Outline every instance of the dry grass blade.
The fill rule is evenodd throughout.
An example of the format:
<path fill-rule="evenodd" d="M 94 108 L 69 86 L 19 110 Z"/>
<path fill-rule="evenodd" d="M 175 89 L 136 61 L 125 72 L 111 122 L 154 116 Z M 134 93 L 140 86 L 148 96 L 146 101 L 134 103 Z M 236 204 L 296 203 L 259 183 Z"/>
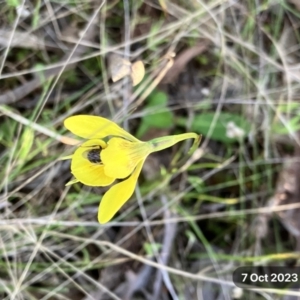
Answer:
<path fill-rule="evenodd" d="M 12 47 L 17 47 L 31 49 L 45 49 L 45 47 L 52 48 L 57 48 L 57 46 L 53 43 L 43 41 L 43 39 L 33 34 L 29 34 L 25 32 L 17 31 L 16 30 L 13 34 L 13 38 L 10 45 Z M 9 30 L 5 29 L 0 29 L 0 46 L 4 47 L 8 47 L 9 46 L 8 42 L 10 37 L 13 33 Z"/>

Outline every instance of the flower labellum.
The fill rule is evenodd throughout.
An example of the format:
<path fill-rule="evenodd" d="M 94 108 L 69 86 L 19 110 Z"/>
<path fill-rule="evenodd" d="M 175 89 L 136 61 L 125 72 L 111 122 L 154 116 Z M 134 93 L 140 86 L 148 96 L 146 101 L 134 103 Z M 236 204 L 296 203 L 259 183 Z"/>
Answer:
<path fill-rule="evenodd" d="M 74 134 L 82 138 L 86 139 L 75 151 L 73 155 L 66 157 L 67 159 L 71 159 L 71 171 L 75 178 L 66 184 L 68 185 L 79 182 L 89 186 L 108 186 L 114 183 L 115 179 L 120 181 L 113 185 L 104 195 L 100 203 L 98 214 L 98 221 L 103 224 L 111 220 L 116 213 L 133 194 L 138 178 L 145 160 L 149 154 L 158 151 L 168 148 L 179 142 L 190 138 L 194 138 L 194 143 L 191 149 L 193 151 L 198 147 L 200 140 L 200 136 L 195 133 L 187 133 L 176 135 L 157 138 L 146 142 L 140 141 L 119 126 L 115 123 L 102 117 L 86 115 L 78 115 L 67 118 L 64 122 L 65 127 Z"/>

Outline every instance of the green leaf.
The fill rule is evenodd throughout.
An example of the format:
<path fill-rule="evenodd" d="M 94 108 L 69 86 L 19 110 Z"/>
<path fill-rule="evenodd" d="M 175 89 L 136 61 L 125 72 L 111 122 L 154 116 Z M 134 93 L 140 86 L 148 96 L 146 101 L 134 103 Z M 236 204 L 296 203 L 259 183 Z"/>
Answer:
<path fill-rule="evenodd" d="M 161 29 L 164 22 L 164 20 L 158 20 L 160 21 L 153 22 L 151 27 L 150 32 L 148 35 L 147 44 L 148 49 L 155 51 L 159 45 L 163 43 L 164 41 L 160 38 L 159 33 Z"/>
<path fill-rule="evenodd" d="M 173 124 L 173 114 L 169 111 L 167 107 L 167 103 L 168 99 L 166 93 L 154 91 L 147 99 L 146 110 L 150 110 L 148 114 L 146 111 L 146 115 L 142 119 L 140 126 L 136 135 L 139 138 L 146 133 L 148 129 L 153 128 L 164 129 L 171 128 Z"/>
<path fill-rule="evenodd" d="M 14 7 L 18 7 L 20 5 L 20 1 L 18 0 L 8 0 L 6 1 L 8 6 Z"/>
<path fill-rule="evenodd" d="M 218 141 L 225 143 L 230 143 L 235 142 L 242 138 L 246 137 L 249 133 L 251 128 L 251 124 L 241 115 L 223 112 L 219 115 L 214 127 L 210 132 L 210 128 L 212 125 L 215 115 L 215 113 L 209 112 L 205 112 L 195 117 L 191 125 L 191 130 L 197 133 L 201 133 L 206 136 L 210 133 L 210 139 Z M 176 120 L 177 125 L 185 126 L 187 121 L 186 118 L 180 118 Z M 230 127 L 228 126 L 233 126 L 236 132 L 240 132 L 240 135 L 236 134 L 235 136 L 230 135 Z"/>
<path fill-rule="evenodd" d="M 21 138 L 21 147 L 20 147 L 18 155 L 20 160 L 24 160 L 25 161 L 32 148 L 34 140 L 34 132 L 32 128 L 26 127 Z"/>
<path fill-rule="evenodd" d="M 171 127 L 173 118 L 172 113 L 168 111 L 165 112 L 157 113 L 150 115 L 145 116 L 144 118 L 144 122 L 150 127 L 154 127 L 158 128 L 163 129 Z"/>
<path fill-rule="evenodd" d="M 286 113 L 294 112 L 300 108 L 300 104 L 296 102 L 293 102 L 289 103 L 285 103 L 278 105 L 277 109 L 279 112 Z"/>
<path fill-rule="evenodd" d="M 145 242 L 143 246 L 144 249 L 148 256 L 152 257 L 161 249 L 162 245 L 159 243 L 149 243 Z"/>
<path fill-rule="evenodd" d="M 202 179 L 200 177 L 196 176 L 188 176 L 188 182 L 194 187 L 197 192 L 201 193 L 203 189 L 204 185 L 204 183 Z"/>
<path fill-rule="evenodd" d="M 163 92 L 157 91 L 155 91 L 150 94 L 150 95 L 147 102 L 148 103 L 147 107 L 154 107 L 160 105 L 165 107 L 167 104 L 168 99 L 167 95 Z"/>
<path fill-rule="evenodd" d="M 272 125 L 271 130 L 273 133 L 280 134 L 288 134 L 292 132 L 298 132 L 296 131 L 300 130 L 300 115 L 298 115 L 289 120 L 290 121 L 286 124 L 288 125 L 283 125 L 281 121 L 280 120 Z"/>

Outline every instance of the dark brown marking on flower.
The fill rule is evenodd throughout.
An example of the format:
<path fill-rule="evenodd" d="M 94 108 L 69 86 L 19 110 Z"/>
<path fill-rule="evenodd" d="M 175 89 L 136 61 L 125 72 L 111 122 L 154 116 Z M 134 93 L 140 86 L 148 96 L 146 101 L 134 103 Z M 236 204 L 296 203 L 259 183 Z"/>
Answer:
<path fill-rule="evenodd" d="M 97 148 L 99 149 L 93 149 L 88 151 L 87 155 L 87 159 L 92 163 L 101 163 L 100 152 L 101 154 L 101 148 Z"/>

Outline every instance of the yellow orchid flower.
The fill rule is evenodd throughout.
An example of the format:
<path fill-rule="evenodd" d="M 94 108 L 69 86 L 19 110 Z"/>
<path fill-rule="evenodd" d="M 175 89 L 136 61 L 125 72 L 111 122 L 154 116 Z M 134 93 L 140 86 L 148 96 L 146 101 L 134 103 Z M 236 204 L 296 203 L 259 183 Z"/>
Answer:
<path fill-rule="evenodd" d="M 110 185 L 116 180 L 121 180 L 111 187 L 104 195 L 100 203 L 98 214 L 98 222 L 103 223 L 108 222 L 132 195 L 139 175 L 146 158 L 151 153 L 165 149 L 185 139 L 194 138 L 194 143 L 190 151 L 194 151 L 199 144 L 200 140 L 200 136 L 195 133 L 186 133 L 177 135 L 161 137 L 145 142 L 139 140 L 110 120 L 98 116 L 80 115 L 67 118 L 64 122 L 64 126 L 74 134 L 82 138 L 86 139 L 75 151 L 73 155 L 64 158 L 71 159 L 71 171 L 75 178 L 74 180 L 70 181 L 67 185 L 79 182 L 89 186 L 106 186 Z"/>

